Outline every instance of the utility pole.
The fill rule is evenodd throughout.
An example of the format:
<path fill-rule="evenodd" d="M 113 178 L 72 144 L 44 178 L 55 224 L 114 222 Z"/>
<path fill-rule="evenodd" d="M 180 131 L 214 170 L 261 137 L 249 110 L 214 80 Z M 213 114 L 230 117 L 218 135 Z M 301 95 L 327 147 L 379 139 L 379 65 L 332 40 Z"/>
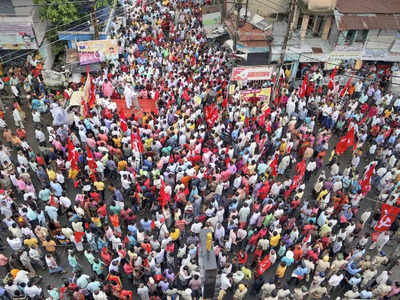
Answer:
<path fill-rule="evenodd" d="M 282 44 L 281 53 L 279 61 L 276 75 L 276 79 L 273 87 L 272 94 L 272 100 L 274 100 L 276 96 L 276 91 L 279 91 L 280 87 L 280 71 L 283 65 L 284 60 L 286 52 L 288 41 L 290 36 L 293 29 L 293 20 L 295 15 L 298 8 L 298 0 L 291 0 L 290 3 L 289 10 L 289 14 L 287 27 L 287 31 Z"/>
<path fill-rule="evenodd" d="M 235 26 L 234 39 L 233 49 L 235 54 L 237 51 L 237 44 L 239 37 L 240 18 L 240 13 L 242 6 L 241 0 L 236 0 L 235 4 L 234 5 L 237 13 L 236 18 Z"/>
<path fill-rule="evenodd" d="M 245 13 L 245 20 L 243 21 L 247 22 L 248 12 L 248 8 L 249 0 L 246 0 Z"/>
<path fill-rule="evenodd" d="M 92 25 L 94 28 L 94 36 L 95 40 L 98 40 L 99 38 L 99 34 L 97 24 L 96 14 L 95 3 L 96 0 L 90 0 L 91 18 Z"/>

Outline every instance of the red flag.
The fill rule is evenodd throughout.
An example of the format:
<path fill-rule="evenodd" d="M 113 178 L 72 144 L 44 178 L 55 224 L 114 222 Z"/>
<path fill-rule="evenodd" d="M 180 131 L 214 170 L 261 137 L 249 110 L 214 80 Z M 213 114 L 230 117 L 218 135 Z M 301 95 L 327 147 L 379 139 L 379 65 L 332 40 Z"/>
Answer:
<path fill-rule="evenodd" d="M 346 83 L 346 84 L 343 89 L 342 89 L 340 93 L 340 97 L 343 97 L 349 88 L 351 84 L 352 78 L 352 76 L 351 76 Z"/>
<path fill-rule="evenodd" d="M 155 93 L 153 101 L 154 99 L 155 103 L 156 101 L 157 103 L 160 93 L 158 89 Z"/>
<path fill-rule="evenodd" d="M 83 115 L 86 117 L 90 116 L 89 115 L 89 111 L 86 103 L 83 97 L 81 99 L 81 103 L 83 111 Z"/>
<path fill-rule="evenodd" d="M 93 171 L 97 168 L 96 161 L 95 163 L 94 158 L 89 147 L 88 146 L 86 147 L 87 153 L 87 160 L 89 168 Z"/>
<path fill-rule="evenodd" d="M 73 152 L 73 156 L 71 162 L 71 168 L 75 170 L 78 170 L 79 169 L 78 165 L 79 155 L 77 151 L 76 150 Z"/>
<path fill-rule="evenodd" d="M 214 124 L 218 118 L 218 109 L 215 103 L 212 104 L 205 107 L 205 115 L 207 123 L 210 126 L 208 127 L 213 127 Z"/>
<path fill-rule="evenodd" d="M 272 132 L 271 121 L 268 121 L 266 131 L 270 134 Z"/>
<path fill-rule="evenodd" d="M 160 206 L 163 208 L 167 205 L 170 200 L 170 196 L 169 194 L 165 192 L 165 184 L 163 180 L 161 180 L 161 185 L 159 201 L 160 202 Z"/>
<path fill-rule="evenodd" d="M 169 162 L 171 165 L 174 161 L 173 155 L 171 154 L 170 157 Z"/>
<path fill-rule="evenodd" d="M 348 147 L 353 146 L 355 145 L 354 128 L 353 126 L 347 133 L 347 134 L 340 139 L 336 146 L 336 153 L 339 155 L 343 154 L 347 149 Z"/>
<path fill-rule="evenodd" d="M 227 107 L 228 103 L 228 97 L 225 97 L 225 98 L 222 103 L 222 107 L 225 108 Z"/>
<path fill-rule="evenodd" d="M 144 183 L 145 187 L 148 189 L 150 189 L 150 180 L 151 179 L 147 178 Z"/>
<path fill-rule="evenodd" d="M 273 162 L 272 160 L 269 166 L 271 169 L 271 173 L 273 177 L 277 176 L 277 170 L 279 155 L 276 153 L 274 157 Z"/>
<path fill-rule="evenodd" d="M 70 161 L 73 159 L 73 152 L 75 151 L 75 147 L 71 141 L 69 137 L 68 136 L 68 140 L 67 147 L 68 155 L 67 160 Z"/>
<path fill-rule="evenodd" d="M 333 89 L 333 85 L 335 76 L 337 70 L 336 68 L 331 72 L 330 79 L 330 80 L 328 84 L 328 89 L 332 90 Z"/>
<path fill-rule="evenodd" d="M 370 185 L 370 181 L 373 174 L 374 170 L 376 166 L 376 162 L 375 164 L 372 164 L 365 174 L 364 178 L 360 181 L 360 184 L 363 192 L 367 192 Z"/>
<path fill-rule="evenodd" d="M 389 230 L 392 224 L 396 219 L 398 215 L 400 212 L 400 208 L 389 205 L 390 204 L 383 203 L 381 209 L 381 217 L 375 227 L 375 231 L 381 232 Z"/>
<path fill-rule="evenodd" d="M 306 92 L 306 96 L 310 96 L 313 92 L 314 94 L 315 86 L 315 82 L 313 82 L 307 86 Z"/>
<path fill-rule="evenodd" d="M 296 170 L 298 174 L 301 178 L 303 177 L 305 173 L 306 165 L 304 158 L 301 162 L 297 163 L 296 168 Z"/>
<path fill-rule="evenodd" d="M 268 253 L 258 264 L 256 268 L 256 277 L 260 277 L 266 270 L 270 268 L 271 264 L 270 257 Z"/>
<path fill-rule="evenodd" d="M 307 87 L 308 81 L 308 74 L 306 74 L 303 81 L 302 86 L 299 92 L 299 97 L 303 99 L 306 94 Z"/>
<path fill-rule="evenodd" d="M 123 110 L 120 110 L 119 114 L 120 122 L 120 127 L 123 133 L 124 131 L 124 133 L 128 130 L 127 121 L 126 123 L 126 118 L 125 114 Z"/>
<path fill-rule="evenodd" d="M 84 235 L 84 232 L 74 232 L 74 238 L 77 243 L 81 242 Z"/>
<path fill-rule="evenodd" d="M 68 154 L 67 160 L 71 163 L 71 168 L 75 170 L 79 170 L 78 165 L 79 155 L 69 137 L 68 138 L 68 142 L 67 146 Z"/>
<path fill-rule="evenodd" d="M 88 104 L 89 108 L 93 108 L 94 104 L 95 106 L 96 99 L 95 90 L 95 86 L 92 78 L 88 72 L 88 78 L 90 78 L 90 82 L 89 97 Z"/>
<path fill-rule="evenodd" d="M 137 141 L 138 147 L 140 152 L 143 153 L 144 151 L 144 149 L 142 141 L 140 135 L 139 130 L 137 127 L 137 131 L 136 133 L 137 137 Z"/>

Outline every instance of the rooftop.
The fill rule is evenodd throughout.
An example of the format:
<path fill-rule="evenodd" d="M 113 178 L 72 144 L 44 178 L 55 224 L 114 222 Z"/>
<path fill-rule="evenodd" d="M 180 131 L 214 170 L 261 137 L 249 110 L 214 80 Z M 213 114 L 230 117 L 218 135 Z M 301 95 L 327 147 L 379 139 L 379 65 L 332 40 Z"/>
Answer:
<path fill-rule="evenodd" d="M 387 30 L 400 30 L 400 16 L 392 15 L 394 14 L 389 15 L 379 14 L 381 15 L 369 16 L 349 16 L 347 15 L 341 16 L 338 24 L 339 30 L 372 30 L 376 29 Z"/>
<path fill-rule="evenodd" d="M 336 9 L 341 13 L 347 14 L 351 13 L 360 14 L 365 13 L 388 14 L 393 14 L 400 13 L 400 1 L 398 0 L 341 0 L 337 0 Z"/>

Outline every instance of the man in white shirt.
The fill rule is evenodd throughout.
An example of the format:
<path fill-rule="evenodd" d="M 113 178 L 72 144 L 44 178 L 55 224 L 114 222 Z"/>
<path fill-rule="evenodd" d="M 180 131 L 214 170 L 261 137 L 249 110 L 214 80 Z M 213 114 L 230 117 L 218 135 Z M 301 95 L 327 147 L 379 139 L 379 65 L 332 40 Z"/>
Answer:
<path fill-rule="evenodd" d="M 31 285 L 33 284 L 30 282 L 28 282 L 27 285 L 24 290 L 25 294 L 29 297 L 33 299 L 35 297 L 39 297 L 41 295 L 42 291 L 42 289 L 35 285 Z"/>
<path fill-rule="evenodd" d="M 329 280 L 328 282 L 329 286 L 329 292 L 330 292 L 334 289 L 339 286 L 342 281 L 344 277 L 345 276 L 341 273 L 337 273 L 339 274 L 333 274 Z"/>

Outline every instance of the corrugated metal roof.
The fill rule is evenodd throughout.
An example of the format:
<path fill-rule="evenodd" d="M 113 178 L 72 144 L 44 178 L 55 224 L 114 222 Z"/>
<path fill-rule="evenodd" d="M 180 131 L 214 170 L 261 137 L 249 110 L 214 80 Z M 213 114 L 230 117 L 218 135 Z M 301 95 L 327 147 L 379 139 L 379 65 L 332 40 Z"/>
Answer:
<path fill-rule="evenodd" d="M 337 0 L 336 8 L 337 8 L 339 12 L 344 13 L 370 13 L 385 14 L 389 14 L 400 13 L 400 0 Z"/>
<path fill-rule="evenodd" d="M 400 30 L 400 16 L 392 15 L 387 15 L 365 16 L 353 16 L 345 15 L 340 18 L 338 26 L 340 30 L 372 30 L 376 29 L 387 30 Z"/>

